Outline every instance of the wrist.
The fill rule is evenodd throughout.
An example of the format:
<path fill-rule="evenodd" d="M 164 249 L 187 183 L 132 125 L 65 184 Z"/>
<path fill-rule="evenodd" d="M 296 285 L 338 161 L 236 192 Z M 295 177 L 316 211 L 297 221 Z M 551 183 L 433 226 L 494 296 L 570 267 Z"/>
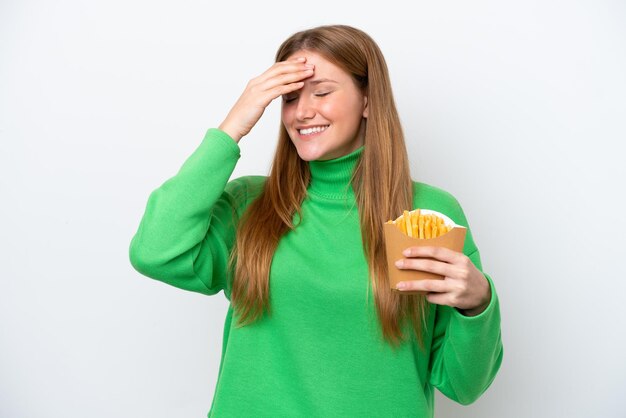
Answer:
<path fill-rule="evenodd" d="M 218 130 L 219 129 L 225 133 L 237 143 L 241 140 L 242 136 L 237 133 L 238 132 L 227 125 L 226 121 L 224 122 L 218 126 Z"/>
<path fill-rule="evenodd" d="M 484 303 L 477 307 L 468 309 L 461 309 L 457 308 L 457 309 L 462 315 L 470 317 L 476 316 L 480 314 L 486 310 L 489 305 L 490 301 L 490 299 L 485 303 Z"/>
<path fill-rule="evenodd" d="M 480 314 L 486 310 L 489 305 L 491 301 L 492 296 L 491 292 L 491 288 L 488 280 L 483 276 L 485 289 L 483 295 L 481 302 L 477 306 L 470 308 L 463 309 L 457 308 L 459 312 L 465 316 L 470 316 L 468 317 L 476 316 Z"/>

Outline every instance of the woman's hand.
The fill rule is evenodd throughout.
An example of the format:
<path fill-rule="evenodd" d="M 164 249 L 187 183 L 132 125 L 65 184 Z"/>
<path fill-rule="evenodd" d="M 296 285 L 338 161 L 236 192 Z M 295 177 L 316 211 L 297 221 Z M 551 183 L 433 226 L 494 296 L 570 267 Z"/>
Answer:
<path fill-rule="evenodd" d="M 302 88 L 304 84 L 303 80 L 313 75 L 314 69 L 313 64 L 306 64 L 306 58 L 302 57 L 297 59 L 278 62 L 273 65 L 261 75 L 249 81 L 244 91 L 219 128 L 228 134 L 237 142 L 251 130 L 258 121 L 271 101 L 280 96 Z"/>
<path fill-rule="evenodd" d="M 489 282 L 484 276 L 474 265 L 468 257 L 461 253 L 442 247 L 425 247 L 409 247 L 403 253 L 407 258 L 398 260 L 395 266 L 401 269 L 411 269 L 435 273 L 444 276 L 443 280 L 430 279 L 399 282 L 397 288 L 403 291 L 424 291 L 429 302 L 442 305 L 446 305 L 457 308 L 461 313 L 467 316 L 476 316 L 485 310 L 491 300 L 491 292 Z"/>

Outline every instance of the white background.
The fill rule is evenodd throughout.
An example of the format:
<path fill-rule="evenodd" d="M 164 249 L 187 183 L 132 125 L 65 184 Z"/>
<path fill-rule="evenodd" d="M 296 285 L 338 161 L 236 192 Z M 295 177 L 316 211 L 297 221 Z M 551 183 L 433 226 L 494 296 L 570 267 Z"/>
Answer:
<path fill-rule="evenodd" d="M 186 1 L 110 0 L 105 2 L 2 0 L 0 12 L 0 416 L 10 418 L 59 417 L 204 417 L 209 409 L 217 375 L 227 301 L 222 293 L 212 297 L 186 292 L 141 276 L 130 267 L 127 248 L 142 216 L 149 193 L 174 174 L 201 141 L 207 128 L 219 125 L 249 79 L 269 68 L 279 43 L 295 31 L 322 24 L 339 23 L 354 25 L 371 34 L 386 55 L 407 140 L 414 178 L 444 188 L 456 196 L 463 206 L 482 254 L 484 267 L 494 278 L 501 300 L 505 354 L 501 370 L 490 389 L 475 403 L 464 408 L 438 395 L 436 417 L 626 417 L 625 272 L 625 174 L 623 143 L 626 138 L 626 5 L 618 0 L 434 1 L 365 3 L 361 1 L 269 2 L 242 3 Z M 233 175 L 267 174 L 279 123 L 279 103 L 273 103 L 255 130 L 241 142 L 242 156 Z"/>

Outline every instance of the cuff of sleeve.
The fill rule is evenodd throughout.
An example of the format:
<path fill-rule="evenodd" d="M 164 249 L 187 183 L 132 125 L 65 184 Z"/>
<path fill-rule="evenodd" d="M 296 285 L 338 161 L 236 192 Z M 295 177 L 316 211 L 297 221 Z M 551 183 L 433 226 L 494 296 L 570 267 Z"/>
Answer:
<path fill-rule="evenodd" d="M 490 286 L 491 298 L 489 303 L 485 310 L 479 314 L 474 316 L 468 316 L 464 315 L 456 309 L 453 309 L 454 313 L 454 317 L 458 320 L 468 323 L 479 323 L 487 321 L 489 318 L 493 317 L 495 311 L 499 309 L 498 299 L 494 284 L 490 276 L 483 272 L 483 274 L 488 281 Z"/>
<path fill-rule="evenodd" d="M 238 157 L 240 156 L 240 148 L 237 142 L 232 138 L 228 134 L 221 130 L 216 128 L 209 128 L 206 133 L 203 142 L 211 141 L 217 143 L 219 143 L 227 149 Z"/>

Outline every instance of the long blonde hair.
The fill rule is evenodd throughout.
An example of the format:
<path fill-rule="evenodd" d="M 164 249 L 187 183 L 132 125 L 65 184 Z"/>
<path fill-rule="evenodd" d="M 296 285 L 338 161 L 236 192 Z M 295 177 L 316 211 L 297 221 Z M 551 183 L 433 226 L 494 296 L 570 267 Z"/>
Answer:
<path fill-rule="evenodd" d="M 401 214 L 403 210 L 412 208 L 413 191 L 407 154 L 402 129 L 395 105 L 386 63 L 380 49 L 370 36 L 360 30 L 344 25 L 318 27 L 296 33 L 283 42 L 276 54 L 276 62 L 284 60 L 300 50 L 314 51 L 349 73 L 368 99 L 368 114 L 365 131 L 363 152 L 354 170 L 352 181 L 359 213 L 363 245 L 368 264 L 377 312 L 384 338 L 393 345 L 398 346 L 405 337 L 402 330 L 409 319 L 418 341 L 422 344 L 427 302 L 423 296 L 399 294 L 390 290 L 383 236 L 383 223 Z M 270 174 L 259 197 L 249 205 L 238 225 L 235 243 L 230 260 L 234 273 L 231 301 L 239 318 L 238 325 L 243 326 L 260 318 L 265 310 L 269 313 L 269 270 L 274 253 L 282 236 L 296 227 L 292 221 L 295 214 L 301 215 L 300 211 L 311 177 L 308 164 L 300 158 L 285 128 L 281 124 L 278 143 Z"/>

